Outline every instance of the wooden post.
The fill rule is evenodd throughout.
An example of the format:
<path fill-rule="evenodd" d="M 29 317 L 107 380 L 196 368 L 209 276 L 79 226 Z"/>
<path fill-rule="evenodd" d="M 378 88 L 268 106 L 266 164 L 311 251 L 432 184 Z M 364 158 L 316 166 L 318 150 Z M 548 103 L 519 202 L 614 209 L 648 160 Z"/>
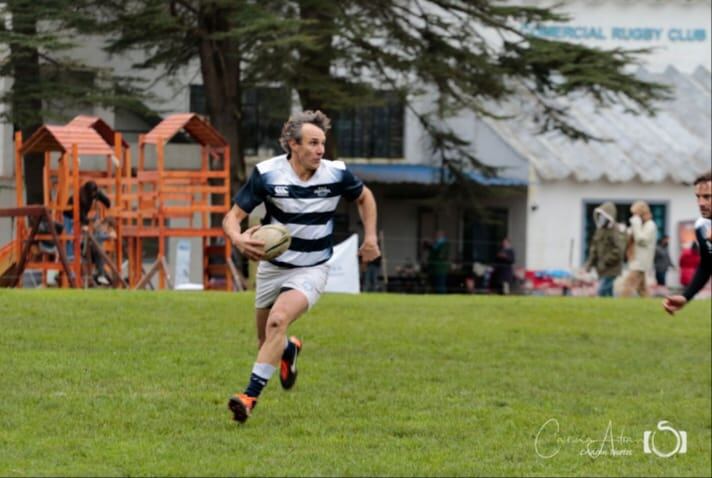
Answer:
<path fill-rule="evenodd" d="M 120 160 L 125 157 L 123 153 L 123 142 L 121 133 L 116 132 L 114 136 L 114 141 L 115 157 L 120 161 L 118 166 L 115 170 L 115 202 L 114 207 L 117 212 L 114 219 L 116 237 L 115 242 L 116 260 L 119 271 L 119 279 L 121 279 L 121 268 L 123 259 L 122 242 L 122 227 L 121 223 L 120 212 L 123 208 L 122 201 L 122 183 L 123 165 Z"/>
<path fill-rule="evenodd" d="M 44 152 L 43 173 L 43 204 L 48 209 L 47 215 L 52 216 L 51 192 L 50 189 L 51 185 L 50 178 L 50 164 L 51 154 L 48 150 Z M 47 269 L 43 268 L 42 271 L 42 283 L 43 287 L 47 287 Z M 47 224 L 47 228 L 51 225 Z"/>
<path fill-rule="evenodd" d="M 131 167 L 132 160 L 131 159 L 131 154 L 130 149 L 127 148 L 124 152 L 124 177 L 127 178 L 131 178 L 132 174 Z"/>
<path fill-rule="evenodd" d="M 51 197 L 50 192 L 50 152 L 46 151 L 44 154 L 43 173 L 43 202 L 46 207 L 51 207 L 50 201 Z"/>
<path fill-rule="evenodd" d="M 73 264 L 75 276 L 75 280 L 77 284 L 81 284 L 81 232 L 82 226 L 80 220 L 80 200 L 79 161 L 78 148 L 77 144 L 72 144 L 72 174 L 73 204 L 73 220 L 74 264 Z"/>
<path fill-rule="evenodd" d="M 137 266 L 136 255 L 136 238 L 132 236 L 127 238 L 128 249 L 129 271 L 128 269 L 129 287 L 132 288 L 135 286 L 136 280 L 136 270 Z"/>
<path fill-rule="evenodd" d="M 164 142 L 163 138 L 158 138 L 156 143 L 157 151 L 158 181 L 157 187 L 158 203 L 158 225 L 159 229 L 158 260 L 165 262 L 165 237 L 164 222 L 165 218 L 163 189 L 164 191 Z M 164 289 L 166 284 L 166 272 L 164 267 L 159 272 L 159 289 Z"/>
<path fill-rule="evenodd" d="M 201 145 L 201 176 L 200 185 L 209 185 L 210 181 L 207 176 L 209 169 L 209 162 L 208 147 L 204 145 Z M 201 215 L 201 226 L 203 229 L 211 227 L 210 220 L 210 215 L 207 211 L 203 211 Z M 210 204 L 210 196 L 207 192 L 203 191 L 201 195 L 200 205 L 206 205 Z M 192 225 L 192 217 L 191 219 L 191 227 Z"/>
<path fill-rule="evenodd" d="M 145 185 L 142 176 L 144 170 L 145 160 L 145 134 L 140 134 L 138 138 L 138 152 L 139 156 L 138 160 L 137 177 L 137 186 L 136 190 L 137 198 L 136 235 L 135 237 L 136 245 L 135 251 L 137 260 L 137 268 L 135 272 L 136 276 L 136 282 L 140 278 L 142 269 L 142 251 L 143 237 L 141 234 L 144 224 L 143 209 L 143 201 Z"/>
<path fill-rule="evenodd" d="M 24 194 L 23 187 L 23 157 L 21 153 L 23 142 L 22 133 L 19 131 L 15 133 L 15 173 L 16 195 L 16 203 L 17 207 L 22 207 L 24 203 L 23 198 Z M 19 258 L 22 252 L 22 243 L 25 233 L 25 219 L 18 217 L 16 220 L 16 247 L 15 257 Z"/>
<path fill-rule="evenodd" d="M 226 213 L 230 210 L 231 200 L 231 187 L 230 164 L 230 147 L 225 145 L 223 152 L 223 161 L 224 183 L 225 190 L 224 199 L 224 206 Z M 225 256 L 226 264 L 232 264 L 232 254 L 231 256 L 232 245 L 228 237 L 225 235 Z M 226 274 L 227 278 L 226 287 L 228 291 L 233 291 L 233 274 Z M 241 285 L 237 290 L 242 290 Z"/>
<path fill-rule="evenodd" d="M 60 203 L 62 208 L 66 207 L 67 205 L 70 194 L 71 179 L 70 170 L 70 156 L 69 152 L 63 152 L 61 158 L 61 163 L 60 167 L 62 177 L 60 180 L 58 191 L 60 191 L 62 195 L 62 200 Z"/>

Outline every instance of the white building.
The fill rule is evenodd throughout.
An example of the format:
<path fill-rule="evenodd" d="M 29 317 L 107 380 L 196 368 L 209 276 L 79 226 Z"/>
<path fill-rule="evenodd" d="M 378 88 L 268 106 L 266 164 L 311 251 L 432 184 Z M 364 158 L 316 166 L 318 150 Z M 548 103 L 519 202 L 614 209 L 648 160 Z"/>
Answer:
<path fill-rule="evenodd" d="M 521 133 L 528 129 L 524 120 L 494 126 L 498 133 L 517 149 L 517 153 L 528 160 L 530 172 L 527 200 L 526 265 L 530 269 L 576 267 L 584 261 L 586 236 L 585 230 L 592 206 L 609 199 L 622 206 L 639 198 L 653 205 L 660 232 L 670 235 L 672 260 L 677 261 L 681 245 L 679 230 L 683 223 L 694 220 L 698 213 L 690 182 L 699 174 L 712 167 L 711 134 L 710 63 L 712 56 L 710 1 L 648 1 L 626 2 L 570 1 L 565 8 L 573 17 L 569 25 L 553 25 L 540 28 L 538 34 L 608 48 L 652 48 L 651 52 L 643 57 L 641 76 L 673 86 L 674 100 L 660 105 L 660 112 L 655 118 L 631 116 L 622 112 L 622 107 L 606 111 L 596 111 L 589 100 L 578 100 L 567 105 L 581 124 L 590 127 L 593 133 L 611 139 L 612 143 L 571 144 L 556 135 L 530 137 Z M 668 279 L 674 283 L 678 276 L 672 273 Z"/>

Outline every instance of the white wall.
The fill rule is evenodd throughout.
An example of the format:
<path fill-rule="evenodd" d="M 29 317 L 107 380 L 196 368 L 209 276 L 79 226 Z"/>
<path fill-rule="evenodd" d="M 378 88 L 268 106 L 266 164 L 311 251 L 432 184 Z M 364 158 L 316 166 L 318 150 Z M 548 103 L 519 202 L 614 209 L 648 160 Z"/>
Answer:
<path fill-rule="evenodd" d="M 418 204 L 412 201 L 393 201 L 379 200 L 378 204 L 379 210 L 378 229 L 384 232 L 384 247 L 386 254 L 386 264 L 390 275 L 395 272 L 396 267 L 401 266 L 407 262 L 416 263 L 418 259 L 418 208 Z"/>
<path fill-rule="evenodd" d="M 103 38 L 98 36 L 83 37 L 77 41 L 78 46 L 71 51 L 72 56 L 80 59 L 88 65 L 111 70 L 116 73 L 136 76 L 145 80 L 145 85 L 151 85 L 151 92 L 157 99 L 146 101 L 146 105 L 164 114 L 189 111 L 189 84 L 202 82 L 197 59 L 188 66 L 182 69 L 174 76 L 170 78 L 160 78 L 162 69 L 137 69 L 131 66 L 144 60 L 146 56 L 140 51 L 135 51 L 130 54 L 110 55 L 102 50 L 104 43 Z M 101 116 L 110 126 L 114 125 L 113 112 L 104 109 L 96 108 L 94 114 Z"/>
<path fill-rule="evenodd" d="M 0 120 L 0 177 L 13 177 L 14 173 L 14 153 L 13 130 L 13 125 Z M 0 77 L 0 94 L 4 94 L 10 87 L 12 83 L 11 79 L 4 77 Z M 4 114 L 7 110 L 6 104 L 0 104 L 0 115 Z"/>
<path fill-rule="evenodd" d="M 584 202 L 627 201 L 644 200 L 650 202 L 658 202 L 667 203 L 667 231 L 659 231 L 659 235 L 666 232 L 670 237 L 670 251 L 674 264 L 678 261 L 679 241 L 677 235 L 677 225 L 679 221 L 693 220 L 700 216 L 694 195 L 692 186 L 668 183 L 646 184 L 635 182 L 622 184 L 604 183 L 577 183 L 569 180 L 556 182 L 540 182 L 535 178 L 530 184 L 527 213 L 527 268 L 534 269 L 581 267 L 583 261 L 582 246 L 584 231 Z M 569 253 L 572 240 L 573 244 L 572 264 L 569 263 Z"/>
<path fill-rule="evenodd" d="M 526 180 L 528 176 L 528 163 L 483 121 L 472 112 L 464 111 L 446 121 L 447 125 L 462 138 L 470 142 L 469 150 L 478 160 L 487 165 L 501 168 L 500 176 L 508 178 Z M 404 141 L 404 158 L 406 163 L 433 165 L 434 161 L 429 138 L 417 119 L 416 115 L 408 110 L 406 114 Z M 415 108 L 420 112 L 428 111 L 435 99 L 431 94 L 416 99 Z"/>
<path fill-rule="evenodd" d="M 0 177 L 0 208 L 4 208 L 13 207 L 16 203 L 14 179 L 12 178 L 4 178 Z M 8 242 L 13 239 L 15 231 L 13 218 L 0 218 L 0 247 L 4 246 Z"/>

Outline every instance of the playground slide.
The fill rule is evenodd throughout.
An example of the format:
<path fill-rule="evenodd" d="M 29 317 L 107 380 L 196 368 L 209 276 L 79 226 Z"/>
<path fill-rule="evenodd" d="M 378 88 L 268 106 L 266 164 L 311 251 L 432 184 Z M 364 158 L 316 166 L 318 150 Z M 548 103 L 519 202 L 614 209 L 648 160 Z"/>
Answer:
<path fill-rule="evenodd" d="M 13 271 L 17 261 L 16 255 L 15 239 L 4 246 L 0 247 L 0 283 L 6 282 L 2 279 L 7 279 L 6 274 L 11 274 Z"/>

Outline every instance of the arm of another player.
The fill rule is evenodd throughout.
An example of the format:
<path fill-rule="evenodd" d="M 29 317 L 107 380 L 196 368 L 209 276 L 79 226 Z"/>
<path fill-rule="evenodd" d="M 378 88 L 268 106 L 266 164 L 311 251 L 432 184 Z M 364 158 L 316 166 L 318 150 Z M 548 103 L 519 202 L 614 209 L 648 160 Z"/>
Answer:
<path fill-rule="evenodd" d="M 707 260 L 705 261 L 701 261 L 696 270 L 692 280 L 685 290 L 682 295 L 675 295 L 666 297 L 663 302 L 664 309 L 671 315 L 683 308 L 705 285 L 712 274 L 712 261 Z"/>
<path fill-rule="evenodd" d="M 264 242 L 252 239 L 252 235 L 261 225 L 256 225 L 242 232 L 240 224 L 249 215 L 237 205 L 233 205 L 232 209 L 227 213 L 223 220 L 223 228 L 225 233 L 232 243 L 242 254 L 255 261 L 260 260 L 264 254 Z"/>
<path fill-rule="evenodd" d="M 376 229 L 377 223 L 377 208 L 374 196 L 368 187 L 364 186 L 360 196 L 358 197 L 357 204 L 360 217 L 364 227 L 364 240 L 358 251 L 364 262 L 369 262 L 380 256 L 380 250 L 378 244 Z"/>
<path fill-rule="evenodd" d="M 672 296 L 667 296 L 663 301 L 663 307 L 668 314 L 673 315 L 680 310 L 687 304 L 687 300 L 685 296 L 681 295 L 674 295 Z"/>

